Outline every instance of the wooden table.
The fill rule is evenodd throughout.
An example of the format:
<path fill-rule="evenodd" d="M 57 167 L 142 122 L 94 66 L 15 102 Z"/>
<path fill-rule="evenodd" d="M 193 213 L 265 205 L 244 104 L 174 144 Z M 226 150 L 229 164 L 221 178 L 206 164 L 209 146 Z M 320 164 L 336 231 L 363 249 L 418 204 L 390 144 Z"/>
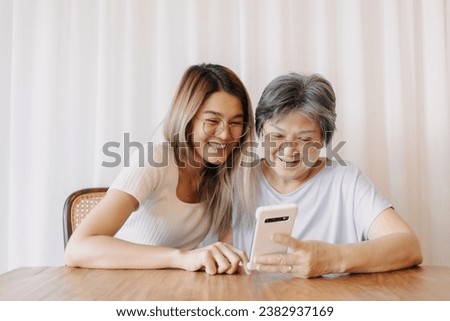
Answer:
<path fill-rule="evenodd" d="M 107 301 L 114 300 L 197 301 L 210 300 L 243 301 L 247 300 L 260 301 L 319 300 L 323 301 L 336 300 L 410 300 L 433 301 L 450 300 L 450 267 L 423 266 L 399 271 L 380 273 L 347 275 L 331 278 L 296 279 L 288 274 L 270 273 L 263 273 L 210 276 L 203 272 L 188 272 L 180 270 L 107 270 L 58 267 L 24 267 L 0 275 L 0 300 L 30 300 L 34 301 L 99 300 Z"/>

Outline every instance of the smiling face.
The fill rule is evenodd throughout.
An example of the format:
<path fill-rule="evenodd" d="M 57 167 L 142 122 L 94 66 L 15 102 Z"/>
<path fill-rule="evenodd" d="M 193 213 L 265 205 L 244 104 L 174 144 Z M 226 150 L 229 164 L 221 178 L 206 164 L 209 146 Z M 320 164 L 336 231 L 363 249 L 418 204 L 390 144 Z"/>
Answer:
<path fill-rule="evenodd" d="M 212 94 L 203 104 L 193 119 L 192 136 L 192 140 L 194 147 L 194 156 L 196 162 L 207 163 L 218 165 L 225 162 L 232 150 L 238 143 L 244 127 L 243 123 L 244 117 L 242 104 L 238 98 L 223 91 L 219 91 Z M 209 130 L 212 128 L 219 128 L 216 130 Z M 224 125 L 222 130 L 219 129 Z"/>
<path fill-rule="evenodd" d="M 318 121 L 307 117 L 297 112 L 292 112 L 282 118 L 269 120 L 263 125 L 264 155 L 263 170 L 267 178 L 274 188 L 280 191 L 290 190 L 302 184 L 317 171 L 320 163 L 319 159 L 320 151 L 323 145 L 321 131 Z"/>

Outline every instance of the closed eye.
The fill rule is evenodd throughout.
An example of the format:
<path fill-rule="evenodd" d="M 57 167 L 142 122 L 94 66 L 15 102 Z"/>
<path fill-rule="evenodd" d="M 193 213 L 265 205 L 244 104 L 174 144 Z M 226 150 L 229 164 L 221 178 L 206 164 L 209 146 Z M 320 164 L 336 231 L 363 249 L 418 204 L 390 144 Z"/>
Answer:
<path fill-rule="evenodd" d="M 216 125 L 220 123 L 222 121 L 219 119 L 206 119 L 205 122 L 212 125 Z"/>
<path fill-rule="evenodd" d="M 278 139 L 284 139 L 285 137 L 284 135 L 277 133 L 269 133 L 270 137 Z"/>
<path fill-rule="evenodd" d="M 234 121 L 229 124 L 233 127 L 240 127 L 244 125 L 244 122 L 242 121 Z"/>

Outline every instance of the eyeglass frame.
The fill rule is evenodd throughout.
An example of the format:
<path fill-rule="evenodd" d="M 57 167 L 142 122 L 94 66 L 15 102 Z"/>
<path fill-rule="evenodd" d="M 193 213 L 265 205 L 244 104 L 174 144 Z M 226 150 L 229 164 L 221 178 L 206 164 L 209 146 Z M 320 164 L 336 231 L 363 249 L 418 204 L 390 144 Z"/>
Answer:
<path fill-rule="evenodd" d="M 193 117 L 197 119 L 202 123 L 202 129 L 205 134 L 209 136 L 213 136 L 220 135 L 226 127 L 229 127 L 231 137 L 234 139 L 239 139 L 243 137 L 248 133 L 249 127 L 247 122 L 243 121 L 242 122 L 242 134 L 237 137 L 234 136 L 232 130 L 233 132 L 233 125 L 231 124 L 226 123 L 223 119 L 219 118 L 216 118 L 202 119 L 196 116 Z M 211 120 L 218 121 L 223 125 L 218 124 L 213 133 L 209 133 L 205 130 L 205 126 L 207 126 L 208 121 L 213 121 Z"/>
<path fill-rule="evenodd" d="M 269 138 L 269 142 L 271 142 L 275 143 L 278 148 L 292 147 L 293 142 L 294 143 L 298 145 L 303 152 L 306 145 L 308 148 L 314 147 L 317 151 L 321 150 L 324 146 L 324 144 L 319 141 L 315 140 L 303 141 L 303 140 L 299 138 L 294 139 L 294 140 L 285 138 L 281 139 L 273 138 L 273 133 L 269 132 L 270 133 L 266 133 L 264 129 L 263 132 L 263 137 L 267 137 Z M 319 149 L 317 145 L 321 146 L 320 147 Z"/>

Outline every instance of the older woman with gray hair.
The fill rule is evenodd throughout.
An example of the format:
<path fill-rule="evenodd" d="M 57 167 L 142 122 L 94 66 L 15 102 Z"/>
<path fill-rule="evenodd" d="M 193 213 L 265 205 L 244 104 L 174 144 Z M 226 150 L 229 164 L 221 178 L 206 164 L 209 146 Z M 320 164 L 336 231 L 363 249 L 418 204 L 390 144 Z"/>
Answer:
<path fill-rule="evenodd" d="M 264 90 L 256 110 L 256 132 L 262 140 L 264 156 L 255 171 L 256 186 L 259 190 L 256 205 L 260 206 L 284 203 L 297 203 L 299 207 L 292 235 L 276 234 L 272 237 L 274 242 L 287 245 L 291 250 L 283 254 L 261 255 L 254 260 L 258 271 L 283 272 L 306 278 L 328 274 L 377 272 L 395 270 L 420 264 L 422 260 L 420 245 L 416 235 L 395 210 L 380 194 L 371 182 L 353 163 L 321 157 L 321 149 L 330 143 L 335 129 L 335 93 L 330 83 L 320 75 L 303 75 L 291 73 L 275 78 Z M 252 225 L 241 224 L 236 227 L 234 233 L 234 246 L 249 251 L 252 238 Z M 249 221 L 254 221 L 253 212 Z"/>

